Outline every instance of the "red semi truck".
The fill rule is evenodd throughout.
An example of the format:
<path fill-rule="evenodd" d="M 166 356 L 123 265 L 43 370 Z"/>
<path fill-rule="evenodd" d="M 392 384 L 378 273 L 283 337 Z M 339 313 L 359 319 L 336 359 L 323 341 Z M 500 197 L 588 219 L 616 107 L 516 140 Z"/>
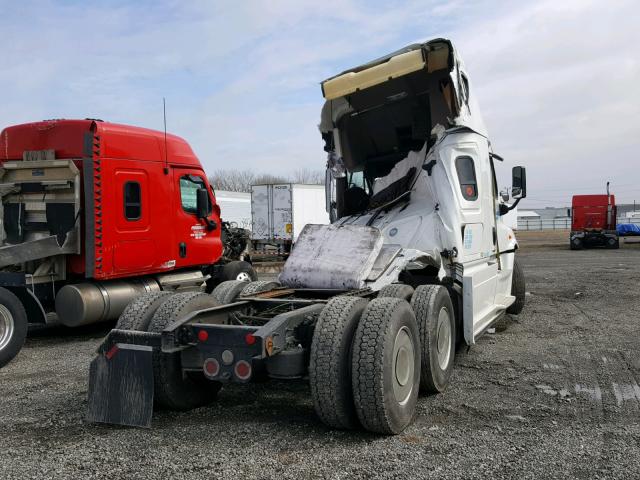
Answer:
<path fill-rule="evenodd" d="M 607 184 L 607 194 L 593 195 L 574 195 L 572 201 L 572 225 L 570 235 L 570 248 L 574 250 L 590 246 L 604 246 L 608 248 L 619 248 L 619 238 L 616 229 L 616 208 L 614 195 L 609 194 Z"/>
<path fill-rule="evenodd" d="M 29 324 L 61 323 L 72 327 L 118 318 L 127 304 L 142 293 L 166 290 L 185 291 L 211 290 L 221 280 L 236 279 L 256 280 L 256 275 L 248 262 L 230 260 L 224 256 L 220 210 L 201 164 L 186 141 L 176 136 L 153 130 L 87 119 L 83 120 L 52 120 L 7 127 L 0 133 L 0 195 L 2 200 L 0 262 L 0 368 L 9 362 L 22 348 Z"/>

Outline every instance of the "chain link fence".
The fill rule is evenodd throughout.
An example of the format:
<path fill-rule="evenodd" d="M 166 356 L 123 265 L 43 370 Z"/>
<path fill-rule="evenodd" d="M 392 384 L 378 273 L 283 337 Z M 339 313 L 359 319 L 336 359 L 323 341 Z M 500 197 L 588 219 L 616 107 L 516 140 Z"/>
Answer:
<path fill-rule="evenodd" d="M 571 227 L 571 217 L 560 217 L 558 218 L 518 218 L 517 222 L 518 230 L 526 231 L 531 230 L 569 230 Z M 633 224 L 640 225 L 640 218 L 634 218 L 618 217 L 617 224 Z"/>

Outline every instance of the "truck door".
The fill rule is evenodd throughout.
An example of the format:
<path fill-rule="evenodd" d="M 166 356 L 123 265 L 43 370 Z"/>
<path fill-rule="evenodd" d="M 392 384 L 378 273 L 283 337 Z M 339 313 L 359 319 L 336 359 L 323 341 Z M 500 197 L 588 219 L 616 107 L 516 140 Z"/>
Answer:
<path fill-rule="evenodd" d="M 475 343 L 476 337 L 484 331 L 496 316 L 496 289 L 499 271 L 496 242 L 497 240 L 493 180 L 488 153 L 488 145 L 486 139 L 472 133 L 465 140 L 453 148 L 452 170 L 460 206 L 461 228 L 461 247 L 459 257 L 463 265 L 463 311 L 465 340 L 470 344 Z"/>
<path fill-rule="evenodd" d="M 200 169 L 174 168 L 173 173 L 174 182 L 177 187 L 174 191 L 176 196 L 174 204 L 175 221 L 174 228 L 176 268 L 215 263 L 222 256 L 222 245 L 220 237 L 220 220 L 213 208 L 214 202 L 212 191 L 204 174 Z M 197 217 L 197 190 L 205 187 L 209 193 L 209 218 L 215 222 L 215 229 L 209 229 L 205 220 Z"/>

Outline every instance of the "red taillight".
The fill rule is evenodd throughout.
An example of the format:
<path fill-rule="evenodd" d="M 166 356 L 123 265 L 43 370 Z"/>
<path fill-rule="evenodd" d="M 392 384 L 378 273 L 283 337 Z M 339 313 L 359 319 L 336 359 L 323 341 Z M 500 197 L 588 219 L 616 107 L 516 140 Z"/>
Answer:
<path fill-rule="evenodd" d="M 208 332 L 205 330 L 199 330 L 197 334 L 198 339 L 200 342 L 204 342 L 208 340 L 209 336 Z"/>
<path fill-rule="evenodd" d="M 215 377 L 218 375 L 220 368 L 219 363 L 215 358 L 206 359 L 203 365 L 203 370 L 206 377 L 211 378 Z"/>
<path fill-rule="evenodd" d="M 250 346 L 255 344 L 256 342 L 256 337 L 251 333 L 247 333 L 245 336 L 245 340 L 246 344 Z"/>
<path fill-rule="evenodd" d="M 240 360 L 235 364 L 234 371 L 236 376 L 241 380 L 247 380 L 251 376 L 252 370 L 251 366 L 248 362 L 244 360 Z"/>

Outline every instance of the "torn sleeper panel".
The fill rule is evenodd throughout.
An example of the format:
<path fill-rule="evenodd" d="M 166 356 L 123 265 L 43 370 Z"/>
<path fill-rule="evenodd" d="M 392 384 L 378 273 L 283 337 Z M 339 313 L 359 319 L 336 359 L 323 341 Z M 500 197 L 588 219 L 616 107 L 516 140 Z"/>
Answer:
<path fill-rule="evenodd" d="M 379 229 L 360 225 L 323 225 L 307 224 L 300 234 L 294 248 L 285 265 L 279 279 L 282 284 L 291 288 L 362 289 L 383 246 L 383 238 Z"/>

